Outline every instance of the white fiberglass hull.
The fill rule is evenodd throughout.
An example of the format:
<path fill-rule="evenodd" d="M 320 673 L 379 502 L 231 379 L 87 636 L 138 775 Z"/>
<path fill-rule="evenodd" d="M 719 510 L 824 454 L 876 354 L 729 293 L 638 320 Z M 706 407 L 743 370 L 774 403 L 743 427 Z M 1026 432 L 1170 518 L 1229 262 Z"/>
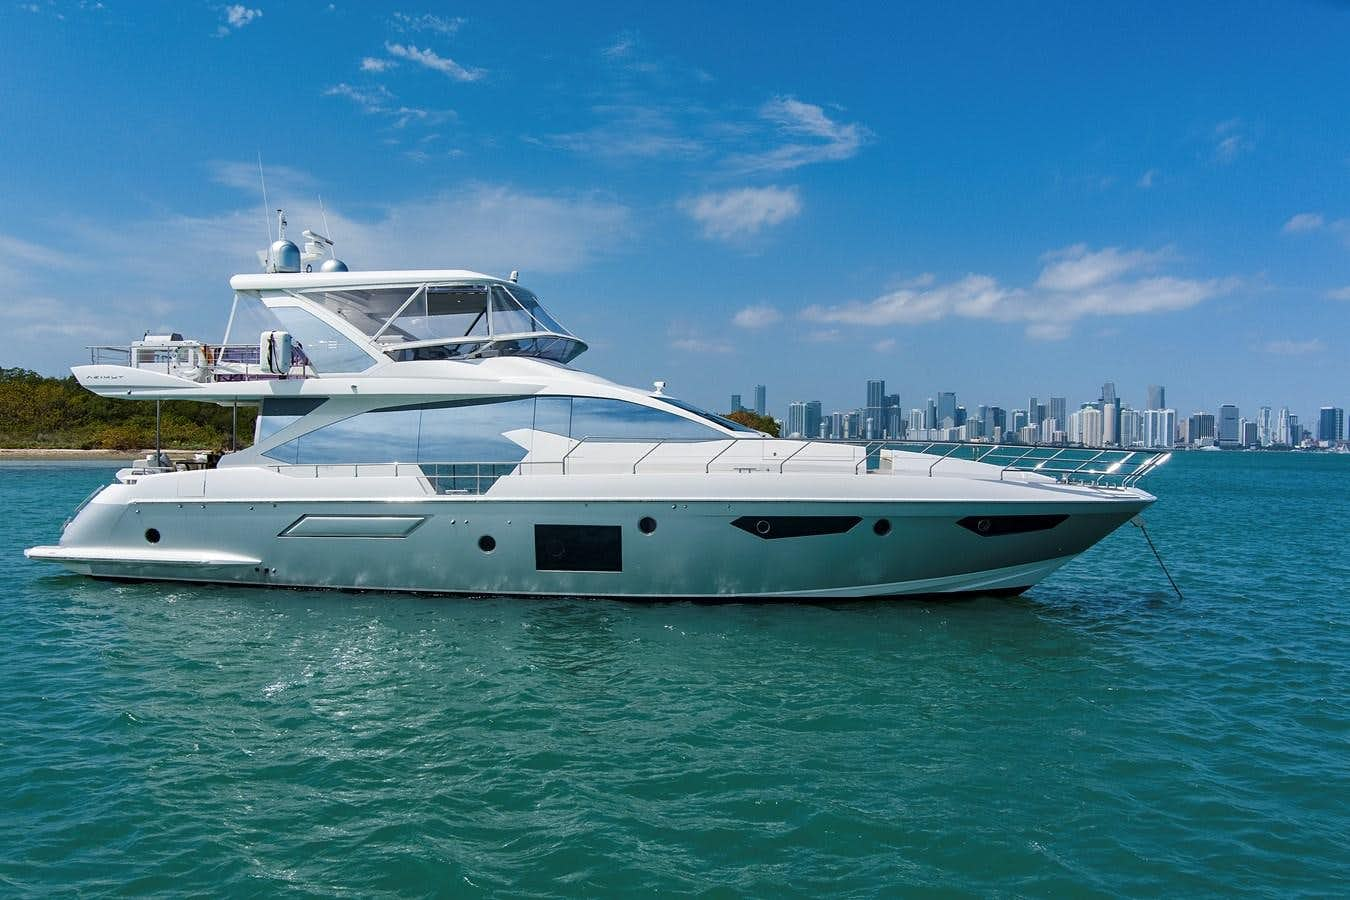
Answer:
<path fill-rule="evenodd" d="M 1154 499 L 1144 491 L 882 476 L 761 476 L 690 479 L 625 476 L 557 479 L 571 496 L 549 496 L 552 478 L 503 479 L 486 495 L 426 495 L 412 478 L 288 478 L 260 471 L 216 472 L 209 492 L 201 473 L 176 473 L 110 487 L 79 512 L 57 546 L 31 548 L 28 556 L 61 563 L 73 571 L 97 577 L 431 593 L 598 596 L 634 598 L 834 598 L 1019 591 L 1034 584 L 1131 518 Z"/>

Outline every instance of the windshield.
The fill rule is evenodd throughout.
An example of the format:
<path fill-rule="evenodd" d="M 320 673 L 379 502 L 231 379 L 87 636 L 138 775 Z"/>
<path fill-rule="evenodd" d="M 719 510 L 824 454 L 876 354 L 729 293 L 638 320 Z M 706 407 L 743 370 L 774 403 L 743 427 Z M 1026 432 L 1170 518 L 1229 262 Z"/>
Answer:
<path fill-rule="evenodd" d="M 744 433 L 761 434 L 757 431 L 733 420 L 720 416 L 688 403 L 677 399 L 664 396 L 660 396 L 658 399 L 685 411 L 692 413 L 704 419 L 715 423 L 725 428 Z"/>

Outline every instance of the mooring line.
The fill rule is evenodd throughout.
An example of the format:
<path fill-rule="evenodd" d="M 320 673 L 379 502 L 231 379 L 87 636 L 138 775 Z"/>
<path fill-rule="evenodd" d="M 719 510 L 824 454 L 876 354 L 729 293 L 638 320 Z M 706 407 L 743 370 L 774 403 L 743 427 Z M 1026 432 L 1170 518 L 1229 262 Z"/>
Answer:
<path fill-rule="evenodd" d="M 1182 593 L 1168 570 L 1150 536 L 1141 517 L 1135 515 L 1130 521 L 1134 525 L 1142 532 L 1160 567 L 1177 595 L 1179 600 L 1184 600 Z"/>

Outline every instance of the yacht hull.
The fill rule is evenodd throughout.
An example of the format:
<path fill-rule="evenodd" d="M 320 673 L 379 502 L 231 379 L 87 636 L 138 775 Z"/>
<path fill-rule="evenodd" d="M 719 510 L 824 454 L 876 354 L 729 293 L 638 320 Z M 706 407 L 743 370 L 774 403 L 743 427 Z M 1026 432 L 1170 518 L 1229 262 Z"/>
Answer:
<path fill-rule="evenodd" d="M 178 499 L 88 504 L 70 524 L 58 546 L 30 548 L 28 556 L 60 563 L 72 571 L 96 577 L 447 594 L 666 598 L 852 598 L 980 592 L 1010 593 L 1031 586 L 1126 522 L 1154 499 L 1141 491 L 1115 491 L 1095 499 L 991 500 L 602 500 L 459 498 L 238 500 Z"/>

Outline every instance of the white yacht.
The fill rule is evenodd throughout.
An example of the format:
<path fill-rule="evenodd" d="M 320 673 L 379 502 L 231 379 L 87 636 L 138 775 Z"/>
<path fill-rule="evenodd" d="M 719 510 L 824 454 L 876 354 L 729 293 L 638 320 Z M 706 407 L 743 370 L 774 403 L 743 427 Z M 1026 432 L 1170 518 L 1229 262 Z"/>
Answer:
<path fill-rule="evenodd" d="M 157 334 L 120 348 L 93 348 L 90 364 L 71 370 L 84 387 L 102 396 L 143 400 L 183 399 L 259 408 L 253 443 L 210 468 L 172 469 L 160 457 L 123 471 L 76 509 L 57 545 L 29 548 L 25 554 L 94 577 L 456 594 L 573 595 L 637 598 L 846 598 L 967 592 L 1016 593 L 1036 583 L 1154 502 L 1135 482 L 1167 457 L 1153 453 L 986 444 L 859 443 L 774 439 L 655 390 L 622 386 L 569 367 L 587 345 L 556 321 L 517 280 L 460 270 L 348 271 L 321 236 L 306 231 L 307 252 L 282 239 L 273 244 L 263 273 L 232 277 L 234 305 L 220 345 Z"/>

